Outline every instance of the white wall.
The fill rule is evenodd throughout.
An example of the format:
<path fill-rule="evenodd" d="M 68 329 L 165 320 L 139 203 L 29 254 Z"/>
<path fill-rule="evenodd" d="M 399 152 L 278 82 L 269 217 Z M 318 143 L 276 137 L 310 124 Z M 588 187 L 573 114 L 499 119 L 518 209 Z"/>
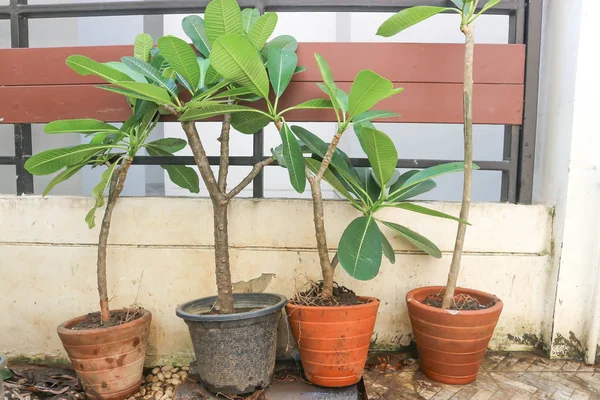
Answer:
<path fill-rule="evenodd" d="M 600 145 L 600 137 L 597 125 L 597 115 L 600 105 L 597 94 L 600 88 L 597 72 L 600 67 L 600 59 L 597 54 L 597 40 L 600 36 L 600 28 L 595 18 L 600 10 L 600 4 L 594 0 L 575 0 L 571 1 L 545 1 L 544 34 L 537 144 L 535 184 L 535 200 L 557 205 L 554 232 L 555 253 L 554 262 L 549 283 L 545 333 L 552 345 L 552 355 L 560 357 L 572 357 L 582 354 L 587 337 L 595 279 L 598 269 L 600 235 L 598 229 L 600 194 L 600 163 L 597 151 Z"/>
<path fill-rule="evenodd" d="M 0 232 L 0 306 L 3 314 L 0 336 L 0 352 L 12 356 L 61 358 L 65 354 L 55 333 L 56 326 L 65 320 L 97 309 L 95 273 L 97 229 L 89 230 L 82 219 L 93 202 L 88 198 L 0 197 L 0 217 L 4 227 Z M 175 307 L 186 300 L 215 294 L 211 205 L 208 200 L 183 198 L 124 198 L 117 204 L 113 220 L 108 257 L 109 296 L 112 308 L 132 304 L 136 300 L 154 314 L 149 363 L 189 359 L 191 348 L 185 324 L 175 316 Z M 493 349 L 530 350 L 538 343 L 543 320 L 544 294 L 550 263 L 551 208 L 484 203 L 474 205 L 459 284 L 495 293 L 505 301 L 505 307 L 491 345 Z M 291 296 L 304 282 L 304 276 L 318 280 L 320 270 L 316 253 L 310 201 L 300 200 L 248 200 L 235 200 L 230 209 L 230 238 L 233 281 L 248 281 L 264 274 L 274 274 L 274 279 L 265 281 L 264 290 Z M 373 345 L 382 348 L 396 348 L 409 343 L 411 333 L 404 297 L 408 290 L 418 286 L 444 283 L 450 261 L 456 224 L 396 209 L 381 216 L 392 221 L 400 222 L 431 238 L 443 250 L 443 259 L 437 260 L 423 254 L 385 230 L 397 254 L 395 266 L 384 260 L 379 276 L 368 282 L 353 281 L 341 268 L 336 273 L 336 280 L 361 294 L 376 296 L 382 300 Z M 333 252 L 344 228 L 357 212 L 343 203 L 332 201 L 325 204 L 329 244 Z M 438 203 L 429 206 L 452 214 L 458 214 L 458 204 Z"/>

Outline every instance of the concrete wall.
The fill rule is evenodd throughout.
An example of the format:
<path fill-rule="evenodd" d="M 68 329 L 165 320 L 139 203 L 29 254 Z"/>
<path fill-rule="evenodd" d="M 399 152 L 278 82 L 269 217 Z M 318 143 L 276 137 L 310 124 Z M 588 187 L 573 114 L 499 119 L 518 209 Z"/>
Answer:
<path fill-rule="evenodd" d="M 89 231 L 82 219 L 93 202 L 88 198 L 0 197 L 0 276 L 0 308 L 2 312 L 0 335 L 0 352 L 13 356 L 62 358 L 64 354 L 55 331 L 56 326 L 65 320 L 97 309 L 95 266 L 97 229 Z M 185 198 L 123 198 L 116 207 L 109 249 L 109 295 L 113 308 L 138 302 L 153 312 L 154 317 L 148 363 L 191 358 L 191 347 L 185 324 L 174 315 L 175 307 L 186 300 L 215 294 L 211 206 L 208 200 Z M 534 348 L 539 343 L 544 314 L 544 299 L 550 265 L 551 209 L 544 206 L 525 206 L 487 203 L 474 205 L 459 284 L 495 293 L 505 301 L 505 308 L 491 345 L 495 349 L 525 350 Z M 308 278 L 319 279 L 319 269 L 311 217 L 311 203 L 303 200 L 247 200 L 235 200 L 230 209 L 230 234 L 233 280 L 238 282 L 251 280 L 265 274 L 261 289 L 291 296 Z M 384 260 L 379 277 L 367 282 L 352 281 L 342 269 L 337 270 L 337 280 L 358 292 L 379 297 L 382 301 L 374 338 L 374 347 L 395 348 L 410 343 L 410 326 L 404 300 L 405 293 L 414 287 L 445 282 L 456 227 L 454 223 L 394 209 L 385 218 L 402 223 L 431 238 L 444 252 L 441 261 L 424 255 L 386 231 L 398 255 L 395 266 Z M 334 249 L 345 226 L 357 213 L 343 202 L 328 201 L 325 206 L 330 247 Z M 435 203 L 431 207 L 457 215 L 459 204 Z"/>

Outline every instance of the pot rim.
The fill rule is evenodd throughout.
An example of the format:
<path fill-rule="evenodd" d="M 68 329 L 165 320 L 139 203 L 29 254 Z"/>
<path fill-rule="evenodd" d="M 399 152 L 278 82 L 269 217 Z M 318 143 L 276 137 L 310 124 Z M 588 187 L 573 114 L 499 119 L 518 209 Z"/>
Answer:
<path fill-rule="evenodd" d="M 435 293 L 446 286 L 427 286 L 425 287 L 421 287 L 410 290 L 406 295 L 406 302 L 410 303 L 414 306 L 435 314 L 445 314 L 452 313 L 456 311 L 460 312 L 460 314 L 475 315 L 493 314 L 499 312 L 503 307 L 503 303 L 500 298 L 493 294 L 468 288 L 458 287 L 456 289 L 467 293 L 492 298 L 496 300 L 496 303 L 490 308 L 479 310 L 444 310 L 440 308 L 429 306 L 415 299 L 414 295 L 419 292 L 430 292 Z"/>
<path fill-rule="evenodd" d="M 74 318 L 64 322 L 58 326 L 57 331 L 59 335 L 81 336 L 106 333 L 112 331 L 116 331 L 132 327 L 138 325 L 142 325 L 151 320 L 152 315 L 150 311 L 146 309 L 140 309 L 144 312 L 141 317 L 129 322 L 119 325 L 104 328 L 100 328 L 76 330 L 71 329 L 66 327 L 80 321 L 88 315 L 85 315 Z M 124 308 L 120 309 L 114 310 L 112 312 L 119 311 L 133 310 L 128 308 Z"/>
<path fill-rule="evenodd" d="M 376 304 L 380 304 L 380 299 L 375 297 L 365 296 L 357 296 L 362 300 L 369 300 L 368 303 L 359 304 L 355 305 L 337 306 L 315 306 L 299 305 L 292 303 L 288 303 L 285 308 L 296 308 L 294 309 L 303 308 L 307 308 L 317 310 L 344 310 L 360 308 L 372 306 Z"/>
<path fill-rule="evenodd" d="M 274 313 L 282 309 L 287 304 L 287 298 L 283 295 L 271 293 L 238 293 L 233 295 L 235 304 L 235 299 L 253 297 L 259 298 L 271 297 L 275 304 L 257 310 L 238 313 L 226 314 L 205 315 L 188 313 L 184 310 L 203 302 L 212 303 L 216 302 L 218 296 L 210 296 L 192 300 L 177 306 L 176 311 L 176 315 L 186 321 L 199 322 L 215 322 L 234 321 L 250 319 Z"/>

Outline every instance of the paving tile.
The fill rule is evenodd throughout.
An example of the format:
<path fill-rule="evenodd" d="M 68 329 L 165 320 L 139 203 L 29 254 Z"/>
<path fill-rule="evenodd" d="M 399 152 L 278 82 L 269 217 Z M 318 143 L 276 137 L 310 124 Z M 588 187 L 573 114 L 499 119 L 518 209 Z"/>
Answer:
<path fill-rule="evenodd" d="M 589 400 L 591 396 L 591 393 L 576 389 L 574 393 L 571 395 L 570 400 Z"/>

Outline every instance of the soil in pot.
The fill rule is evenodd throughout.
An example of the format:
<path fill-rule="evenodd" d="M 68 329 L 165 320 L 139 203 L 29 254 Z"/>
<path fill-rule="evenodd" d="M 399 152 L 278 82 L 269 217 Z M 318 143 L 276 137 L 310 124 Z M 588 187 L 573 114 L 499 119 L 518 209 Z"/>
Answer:
<path fill-rule="evenodd" d="M 76 330 L 97 329 L 121 325 L 125 323 L 133 321 L 143 316 L 143 310 L 139 309 L 134 309 L 132 310 L 120 310 L 111 312 L 111 318 L 107 321 L 103 323 L 101 320 L 101 313 L 99 312 L 90 313 L 70 329 Z"/>
<path fill-rule="evenodd" d="M 141 309 L 128 309 L 113 311 L 114 315 L 136 315 L 135 318 L 121 324 L 108 327 L 82 329 L 82 325 L 90 324 L 93 319 L 86 315 L 68 321 L 60 325 L 57 330 L 58 334 L 89 399 L 120 400 L 130 396 L 137 392 L 141 383 L 149 330 L 152 316 L 149 311 Z"/>
<path fill-rule="evenodd" d="M 215 305 L 216 296 L 191 301 L 179 306 L 176 313 L 188 326 L 196 358 L 196 363 L 202 383 L 212 392 L 233 395 L 250 393 L 268 386 L 272 379 L 275 363 L 278 319 L 287 299 L 281 295 L 261 293 L 245 293 L 243 294 L 234 294 L 234 306 L 237 312 L 233 314 L 220 314 Z"/>
<path fill-rule="evenodd" d="M 299 348 L 302 365 L 307 378 L 313 384 L 328 387 L 343 387 L 355 384 L 361 379 L 366 361 L 380 301 L 374 298 L 357 296 L 347 288 L 336 286 L 333 299 L 328 302 L 319 297 L 321 285 L 318 284 L 299 294 L 286 307 L 290 326 Z"/>
<path fill-rule="evenodd" d="M 419 354 L 422 370 L 430 379 L 447 384 L 467 384 L 475 380 L 489 343 L 503 307 L 502 301 L 495 296 L 484 292 L 461 288 L 456 288 L 457 299 L 454 309 L 444 310 L 427 304 L 442 291 L 444 287 L 425 287 L 410 291 L 406 297 L 411 323 Z M 475 310 L 465 309 L 468 307 L 476 308 Z"/>

